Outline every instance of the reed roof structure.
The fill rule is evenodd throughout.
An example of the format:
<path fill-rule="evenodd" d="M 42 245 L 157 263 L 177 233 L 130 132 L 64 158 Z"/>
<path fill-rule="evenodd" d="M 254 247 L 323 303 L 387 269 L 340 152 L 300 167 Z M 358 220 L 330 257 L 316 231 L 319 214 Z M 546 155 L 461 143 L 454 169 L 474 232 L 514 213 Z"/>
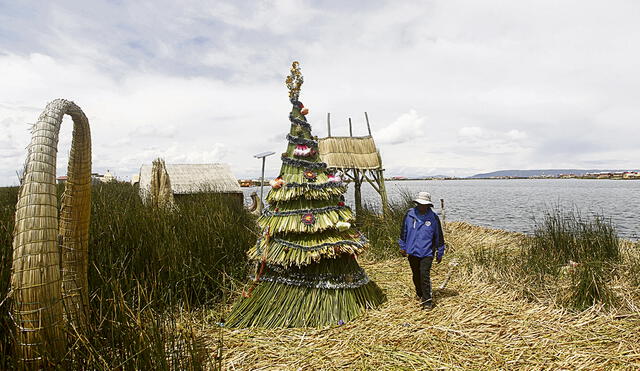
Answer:
<path fill-rule="evenodd" d="M 330 168 L 347 169 L 374 170 L 382 168 L 382 161 L 378 150 L 372 136 L 365 136 L 363 137 L 333 137 L 319 138 L 319 152 L 322 159 Z"/>
<path fill-rule="evenodd" d="M 220 163 L 212 163 L 210 164 L 165 164 L 166 170 L 169 177 L 172 191 L 174 195 L 182 195 L 208 192 L 219 193 L 243 193 L 236 178 L 232 173 L 228 164 Z M 152 164 L 143 164 L 140 170 L 140 191 L 143 195 L 151 190 L 152 168 Z"/>

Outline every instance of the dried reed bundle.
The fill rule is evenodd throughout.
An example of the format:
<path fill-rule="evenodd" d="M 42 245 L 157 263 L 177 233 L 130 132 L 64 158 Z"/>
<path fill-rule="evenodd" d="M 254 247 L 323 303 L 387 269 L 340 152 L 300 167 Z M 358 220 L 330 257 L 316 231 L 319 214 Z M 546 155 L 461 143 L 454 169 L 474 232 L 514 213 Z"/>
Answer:
<path fill-rule="evenodd" d="M 328 137 L 319 140 L 319 146 L 320 158 L 332 167 L 343 168 L 377 169 L 382 167 L 379 154 L 372 137 Z"/>
<path fill-rule="evenodd" d="M 152 205 L 159 207 L 173 207 L 174 203 L 175 203 L 169 176 L 166 169 L 165 162 L 163 159 L 158 158 L 153 161 L 152 166 L 150 188 L 150 197 Z"/>
<path fill-rule="evenodd" d="M 259 260 L 264 259 L 266 263 L 284 266 L 296 266 L 307 265 L 313 262 L 317 262 L 321 257 L 334 258 L 344 252 L 353 255 L 358 255 L 362 253 L 364 249 L 368 248 L 368 242 L 361 236 L 354 236 L 352 231 L 340 232 L 330 230 L 320 234 L 292 234 L 287 236 L 287 240 L 272 239 L 270 242 L 265 239 L 260 239 L 257 244 L 248 251 L 248 256 L 250 260 Z"/>
<path fill-rule="evenodd" d="M 87 284 L 89 222 L 91 207 L 91 139 L 88 119 L 75 103 L 62 99 L 56 99 L 48 104 L 32 129 L 32 139 L 28 149 L 23 180 L 16 208 L 13 248 L 12 285 L 12 306 L 11 313 L 16 325 L 16 350 L 26 367 L 47 367 L 65 354 L 66 346 L 63 331 L 63 316 L 77 331 L 82 331 L 87 327 L 88 295 Z M 58 219 L 56 188 L 56 161 L 59 130 L 64 114 L 70 115 L 74 122 L 72 146 L 70 151 L 67 183 L 61 200 L 60 223 Z"/>
<path fill-rule="evenodd" d="M 301 223 L 301 215 L 273 216 L 267 216 L 263 215 L 258 219 L 258 223 L 264 227 L 268 227 L 272 233 L 280 233 L 284 232 L 293 233 L 313 233 L 323 231 L 332 228 L 336 228 L 336 224 L 341 221 L 353 221 L 353 212 L 349 209 L 343 209 L 339 210 L 333 210 L 313 213 L 316 220 L 312 225 Z"/>
<path fill-rule="evenodd" d="M 312 188 L 309 186 L 289 187 L 285 185 L 279 189 L 274 189 L 269 192 L 266 198 L 267 203 L 273 203 L 281 201 L 287 201 L 301 198 L 321 200 L 327 200 L 342 195 L 346 192 L 346 185 L 338 186 L 321 188 Z M 321 183 L 315 183 L 318 184 L 323 184 Z"/>

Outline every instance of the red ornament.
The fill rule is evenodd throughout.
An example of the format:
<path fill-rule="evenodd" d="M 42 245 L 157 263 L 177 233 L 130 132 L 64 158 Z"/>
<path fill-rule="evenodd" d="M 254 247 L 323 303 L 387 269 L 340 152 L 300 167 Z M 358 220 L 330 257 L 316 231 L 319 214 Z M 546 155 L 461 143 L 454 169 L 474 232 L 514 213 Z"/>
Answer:
<path fill-rule="evenodd" d="M 308 214 L 304 214 L 301 219 L 301 222 L 306 225 L 313 225 L 315 222 L 315 216 L 311 213 L 306 213 Z"/>
<path fill-rule="evenodd" d="M 339 203 L 338 201 L 338 206 L 345 206 L 345 203 L 341 201 Z"/>

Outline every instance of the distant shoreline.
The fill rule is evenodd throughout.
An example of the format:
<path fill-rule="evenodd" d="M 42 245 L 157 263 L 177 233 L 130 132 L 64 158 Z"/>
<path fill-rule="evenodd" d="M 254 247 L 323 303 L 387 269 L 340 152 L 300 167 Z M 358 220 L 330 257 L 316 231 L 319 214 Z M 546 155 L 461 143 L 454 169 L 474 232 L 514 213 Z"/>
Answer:
<path fill-rule="evenodd" d="M 640 180 L 640 178 L 633 178 L 611 177 L 602 178 L 584 177 L 494 177 L 480 178 L 476 177 L 472 178 L 443 178 L 437 177 L 433 178 L 429 177 L 423 178 L 409 178 L 403 179 L 385 178 L 385 181 L 405 181 L 428 180 L 520 180 L 527 179 L 558 180 L 567 179 L 590 180 Z"/>

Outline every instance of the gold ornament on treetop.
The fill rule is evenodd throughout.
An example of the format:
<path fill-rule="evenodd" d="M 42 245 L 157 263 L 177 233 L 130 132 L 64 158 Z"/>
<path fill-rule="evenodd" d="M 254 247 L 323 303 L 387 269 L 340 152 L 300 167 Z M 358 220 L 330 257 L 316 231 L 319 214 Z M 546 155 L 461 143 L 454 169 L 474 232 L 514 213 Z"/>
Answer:
<path fill-rule="evenodd" d="M 300 70 L 298 61 L 293 61 L 290 71 L 291 73 L 286 79 L 286 84 L 289 90 L 289 97 L 291 102 L 298 101 L 299 96 L 302 83 L 303 85 L 304 80 Z"/>

